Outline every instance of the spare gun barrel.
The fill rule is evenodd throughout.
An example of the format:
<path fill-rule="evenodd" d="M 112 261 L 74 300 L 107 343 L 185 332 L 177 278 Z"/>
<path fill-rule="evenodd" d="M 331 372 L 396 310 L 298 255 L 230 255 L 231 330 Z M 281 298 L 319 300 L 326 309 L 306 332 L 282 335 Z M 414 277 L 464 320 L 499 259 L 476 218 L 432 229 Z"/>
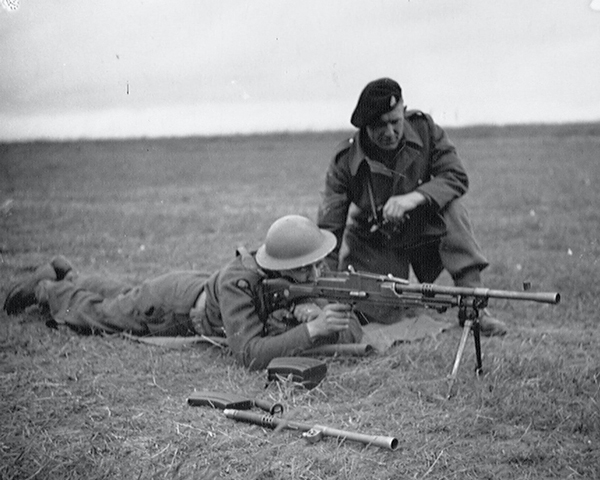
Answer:
<path fill-rule="evenodd" d="M 274 429 L 278 427 L 308 432 L 315 432 L 321 435 L 335 437 L 339 439 L 355 441 L 365 444 L 395 450 L 398 448 L 398 440 L 394 437 L 369 435 L 341 430 L 324 426 L 286 420 L 269 415 L 264 415 L 246 411 L 242 411 L 234 409 L 225 409 L 224 414 L 228 418 L 258 425 L 264 427 Z"/>

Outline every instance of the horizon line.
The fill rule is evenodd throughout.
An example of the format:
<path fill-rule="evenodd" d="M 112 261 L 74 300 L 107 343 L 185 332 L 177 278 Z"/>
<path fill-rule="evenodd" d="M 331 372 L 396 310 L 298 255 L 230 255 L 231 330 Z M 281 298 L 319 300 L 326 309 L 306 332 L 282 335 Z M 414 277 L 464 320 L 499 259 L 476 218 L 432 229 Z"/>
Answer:
<path fill-rule="evenodd" d="M 201 139 L 245 137 L 257 137 L 307 135 L 352 134 L 358 130 L 354 126 L 346 128 L 330 128 L 314 129 L 308 128 L 273 130 L 263 130 L 217 133 L 187 132 L 181 133 L 145 135 L 97 135 L 64 137 L 52 136 L 33 136 L 25 138 L 12 138 L 3 137 L 0 132 L 0 144 L 55 143 L 98 142 L 108 142 L 154 140 L 172 140 L 197 138 Z M 540 121 L 499 123 L 485 122 L 461 125 L 441 126 L 447 131 L 460 131 L 484 129 L 539 128 L 553 128 L 587 126 L 598 126 L 600 134 L 600 118 L 593 120 L 575 120 L 559 122 L 551 121 Z"/>

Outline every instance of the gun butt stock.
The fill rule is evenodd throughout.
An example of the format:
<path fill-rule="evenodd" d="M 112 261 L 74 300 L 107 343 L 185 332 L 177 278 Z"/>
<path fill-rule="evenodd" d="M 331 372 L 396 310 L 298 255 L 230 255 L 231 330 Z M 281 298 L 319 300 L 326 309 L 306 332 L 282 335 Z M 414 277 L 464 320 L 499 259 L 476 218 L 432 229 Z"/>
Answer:
<path fill-rule="evenodd" d="M 195 391 L 189 397 L 187 401 L 190 406 L 208 406 L 216 409 L 227 410 L 225 409 L 246 410 L 250 409 L 254 406 L 259 408 L 272 415 L 283 413 L 284 407 L 279 403 L 275 403 L 262 399 L 251 399 L 237 394 L 229 393 L 206 391 Z"/>

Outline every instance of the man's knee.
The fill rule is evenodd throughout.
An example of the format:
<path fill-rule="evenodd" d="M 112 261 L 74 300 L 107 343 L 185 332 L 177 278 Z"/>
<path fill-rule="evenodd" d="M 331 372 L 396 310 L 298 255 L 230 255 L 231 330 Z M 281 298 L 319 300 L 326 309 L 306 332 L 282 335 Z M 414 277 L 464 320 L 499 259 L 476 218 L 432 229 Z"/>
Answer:
<path fill-rule="evenodd" d="M 474 236 L 470 220 L 467 211 L 459 200 L 455 200 L 448 205 L 444 211 L 444 218 L 447 228 L 447 232 L 446 236 L 442 238 L 439 249 L 440 257 L 444 267 L 451 275 L 454 278 L 462 273 L 472 270 L 479 272 L 488 266 L 488 262 Z"/>

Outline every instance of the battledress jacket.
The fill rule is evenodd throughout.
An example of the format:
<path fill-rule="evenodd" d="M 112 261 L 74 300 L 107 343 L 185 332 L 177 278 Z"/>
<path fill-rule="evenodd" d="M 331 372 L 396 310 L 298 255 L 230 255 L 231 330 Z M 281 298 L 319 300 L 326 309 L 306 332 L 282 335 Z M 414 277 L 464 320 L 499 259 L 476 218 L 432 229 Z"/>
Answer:
<path fill-rule="evenodd" d="M 442 211 L 450 202 L 466 193 L 469 183 L 467 174 L 453 144 L 443 129 L 436 124 L 430 116 L 420 111 L 407 111 L 404 120 L 404 134 L 396 156 L 387 164 L 367 154 L 363 145 L 368 142 L 365 130 L 361 130 L 338 146 L 328 168 L 323 196 L 318 213 L 318 225 L 334 233 L 338 240 L 337 247 L 328 258 L 336 262 L 345 229 L 350 229 L 356 235 L 373 245 L 388 248 L 406 249 L 428 243 L 442 237 L 446 231 Z M 404 224 L 385 232 L 374 227 L 374 209 L 380 209 L 391 196 L 405 194 L 416 190 L 426 197 L 428 203 L 409 213 L 410 217 Z M 372 186 L 370 195 L 368 181 Z"/>
<path fill-rule="evenodd" d="M 360 340 L 360 334 L 353 332 L 343 335 L 317 339 L 310 337 L 306 324 L 300 324 L 281 329 L 275 332 L 270 326 L 283 324 L 272 316 L 277 316 L 281 319 L 282 312 L 265 312 L 260 297 L 261 282 L 269 275 L 257 266 L 254 255 L 240 250 L 231 262 L 211 276 L 205 284 L 206 299 L 205 314 L 213 333 L 224 333 L 228 340 L 229 346 L 237 361 L 251 369 L 264 369 L 273 358 L 285 356 L 294 356 L 309 348 L 325 343 L 352 343 Z"/>

